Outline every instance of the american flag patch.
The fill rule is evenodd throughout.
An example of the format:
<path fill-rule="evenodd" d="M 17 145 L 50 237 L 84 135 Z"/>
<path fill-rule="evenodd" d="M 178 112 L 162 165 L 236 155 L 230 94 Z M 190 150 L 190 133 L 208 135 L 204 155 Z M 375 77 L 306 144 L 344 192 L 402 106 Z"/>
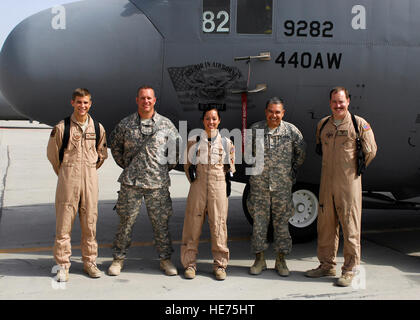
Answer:
<path fill-rule="evenodd" d="M 363 127 L 364 130 L 366 131 L 371 129 L 369 124 L 364 124 Z"/>

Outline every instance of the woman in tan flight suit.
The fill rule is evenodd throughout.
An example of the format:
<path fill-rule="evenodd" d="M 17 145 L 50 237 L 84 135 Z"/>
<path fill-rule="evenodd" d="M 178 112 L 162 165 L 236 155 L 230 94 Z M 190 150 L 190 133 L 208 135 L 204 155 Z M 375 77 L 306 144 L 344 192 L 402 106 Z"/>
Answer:
<path fill-rule="evenodd" d="M 188 140 L 184 169 L 191 184 L 188 196 L 183 229 L 181 251 L 181 261 L 185 269 L 185 278 L 194 279 L 196 271 L 196 258 L 198 251 L 198 246 L 203 224 L 207 213 L 210 230 L 213 259 L 213 272 L 217 280 L 224 280 L 226 276 L 226 270 L 229 257 L 229 250 L 227 246 L 227 227 L 228 201 L 227 180 L 235 171 L 235 150 L 232 142 L 227 137 L 222 137 L 217 129 L 221 120 L 217 108 L 208 108 L 203 114 L 204 131 L 192 140 Z"/>

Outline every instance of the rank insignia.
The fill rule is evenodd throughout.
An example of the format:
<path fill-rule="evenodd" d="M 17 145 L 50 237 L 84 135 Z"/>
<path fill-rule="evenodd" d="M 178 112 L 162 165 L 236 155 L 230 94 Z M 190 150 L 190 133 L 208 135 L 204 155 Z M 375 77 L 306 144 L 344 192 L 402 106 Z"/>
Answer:
<path fill-rule="evenodd" d="M 337 136 L 348 136 L 348 130 L 338 130 L 337 132 Z"/>

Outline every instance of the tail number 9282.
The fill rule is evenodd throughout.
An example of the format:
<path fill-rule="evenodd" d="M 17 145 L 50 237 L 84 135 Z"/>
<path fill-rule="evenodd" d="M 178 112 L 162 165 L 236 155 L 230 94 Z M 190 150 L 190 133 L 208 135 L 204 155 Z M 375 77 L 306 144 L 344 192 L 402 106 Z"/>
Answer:
<path fill-rule="evenodd" d="M 326 21 L 322 23 L 318 21 L 314 21 L 308 22 L 304 20 L 301 20 L 295 23 L 293 20 L 286 20 L 284 23 L 284 35 L 288 37 L 294 37 L 292 36 L 303 37 L 317 37 L 332 38 L 334 33 L 332 33 L 334 25 L 331 21 Z"/>

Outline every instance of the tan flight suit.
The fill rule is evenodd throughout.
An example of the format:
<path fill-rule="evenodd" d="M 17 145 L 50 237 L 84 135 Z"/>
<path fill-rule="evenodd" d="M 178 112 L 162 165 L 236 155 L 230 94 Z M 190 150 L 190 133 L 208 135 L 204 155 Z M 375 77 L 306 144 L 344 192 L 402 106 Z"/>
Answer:
<path fill-rule="evenodd" d="M 336 127 L 331 116 L 321 132 L 322 152 L 322 168 L 319 198 L 318 231 L 318 258 L 323 269 L 331 269 L 336 267 L 336 257 L 339 241 L 339 222 L 342 227 L 344 242 L 343 252 L 344 256 L 344 264 L 342 268 L 342 273 L 352 272 L 353 268 L 359 265 L 361 252 L 360 243 L 362 199 L 362 189 L 361 176 L 357 176 L 356 145 L 356 133 L 349 111 L 341 124 Z M 376 155 L 377 148 L 372 130 L 367 122 L 363 118 L 356 116 L 356 120 L 361 138 L 367 166 Z M 316 138 L 318 144 L 320 127 L 327 117 L 318 122 Z"/>
<path fill-rule="evenodd" d="M 70 124 L 70 133 L 68 146 L 64 153 L 63 161 L 60 166 L 59 153 L 62 143 L 64 131 L 64 121 L 59 122 L 52 130 L 47 149 L 47 156 L 52 165 L 55 172 L 58 176 L 55 205 L 56 205 L 56 235 L 54 249 L 54 257 L 57 264 L 66 269 L 70 269 L 71 243 L 71 233 L 74 220 L 78 210 L 82 235 L 81 245 L 82 259 L 85 265 L 91 263 L 95 264 L 97 255 L 96 226 L 98 211 L 98 183 L 97 170 L 107 157 L 106 137 L 104 128 L 100 124 L 100 142 L 96 151 L 96 137 L 93 119 L 89 115 L 88 124 L 84 133 L 72 114 Z"/>
<path fill-rule="evenodd" d="M 196 258 L 198 251 L 198 246 L 203 224 L 207 212 L 210 231 L 212 252 L 214 261 L 213 268 L 215 270 L 219 267 L 226 268 L 229 258 L 229 250 L 227 246 L 227 228 L 228 200 L 226 192 L 225 168 L 224 161 L 233 174 L 235 171 L 235 150 L 232 142 L 227 139 L 226 148 L 227 150 L 223 150 L 222 138 L 219 133 L 212 143 L 207 140 L 207 135 L 204 130 L 200 137 L 197 150 L 197 143 L 195 139 L 188 141 L 186 153 L 189 155 L 186 163 L 183 167 L 190 182 L 188 168 L 194 160 L 193 154 L 197 151 L 197 169 L 196 180 L 191 183 L 188 196 L 183 229 L 181 251 L 181 261 L 184 268 L 191 267 L 196 268 Z M 229 156 L 226 158 L 226 152 Z"/>

